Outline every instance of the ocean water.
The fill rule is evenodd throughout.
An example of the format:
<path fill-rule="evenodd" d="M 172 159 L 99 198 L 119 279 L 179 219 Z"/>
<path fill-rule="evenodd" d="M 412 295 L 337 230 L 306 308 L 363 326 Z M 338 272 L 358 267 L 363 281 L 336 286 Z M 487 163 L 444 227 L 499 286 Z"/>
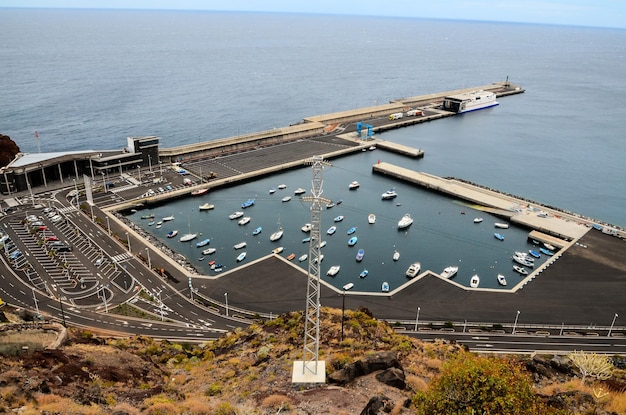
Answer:
<path fill-rule="evenodd" d="M 626 86 L 626 30 L 538 25 L 389 18 L 278 14 L 147 11 L 0 9 L 0 132 L 13 138 L 24 152 L 122 148 L 128 135 L 159 135 L 165 148 L 295 124 L 304 117 L 384 103 L 398 98 L 479 85 L 507 79 L 526 88 L 525 94 L 501 99 L 496 108 L 380 134 L 380 138 L 425 149 L 426 158 L 416 161 L 386 154 L 383 159 L 441 176 L 455 176 L 622 227 L 626 226 L 626 179 L 624 130 Z"/>

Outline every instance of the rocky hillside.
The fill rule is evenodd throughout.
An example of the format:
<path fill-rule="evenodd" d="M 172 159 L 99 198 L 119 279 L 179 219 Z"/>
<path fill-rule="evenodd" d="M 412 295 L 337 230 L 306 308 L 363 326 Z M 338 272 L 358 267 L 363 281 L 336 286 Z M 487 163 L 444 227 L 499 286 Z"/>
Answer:
<path fill-rule="evenodd" d="M 479 413 L 502 414 L 626 414 L 625 359 L 614 359 L 612 374 L 604 381 L 589 375 L 583 384 L 578 368 L 567 358 L 550 356 L 518 357 L 489 357 L 473 355 L 457 345 L 443 342 L 424 343 L 396 333 L 388 324 L 376 320 L 365 310 L 347 311 L 344 323 L 344 338 L 341 342 L 341 310 L 322 309 L 320 356 L 326 363 L 327 383 L 319 385 L 292 384 L 291 380 L 293 361 L 302 359 L 303 315 L 292 313 L 230 333 L 215 342 L 200 345 L 160 342 L 147 338 L 100 338 L 89 332 L 71 330 L 69 340 L 62 348 L 36 351 L 18 356 L 3 356 L 0 362 L 0 413 L 43 414 L 326 414 L 462 414 Z"/>

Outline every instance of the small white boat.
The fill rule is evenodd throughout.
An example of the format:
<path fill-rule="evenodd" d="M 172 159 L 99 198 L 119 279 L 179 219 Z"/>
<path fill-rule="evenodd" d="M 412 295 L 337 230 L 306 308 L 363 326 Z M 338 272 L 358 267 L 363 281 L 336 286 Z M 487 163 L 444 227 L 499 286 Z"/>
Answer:
<path fill-rule="evenodd" d="M 458 271 L 458 267 L 454 266 L 449 266 L 445 268 L 444 269 L 441 275 L 444 278 L 449 279 L 447 278 L 452 278 Z"/>
<path fill-rule="evenodd" d="M 237 256 L 236 261 L 239 262 L 243 261 L 245 258 L 247 254 L 245 251 L 241 253 Z"/>
<path fill-rule="evenodd" d="M 192 191 L 191 194 L 193 196 L 199 196 L 208 192 L 209 190 L 209 188 L 202 188 Z"/>
<path fill-rule="evenodd" d="M 268 192 L 269 194 L 273 194 L 275 193 L 277 189 L 275 188 L 270 188 Z"/>
<path fill-rule="evenodd" d="M 398 196 L 395 190 L 392 188 L 381 195 L 381 198 L 384 200 L 390 200 L 395 198 Z"/>
<path fill-rule="evenodd" d="M 326 209 L 330 209 L 334 207 L 335 205 L 336 207 L 336 203 L 335 202 L 331 202 L 326 204 Z"/>
<path fill-rule="evenodd" d="M 509 224 L 507 223 L 494 223 L 494 227 L 497 228 L 503 229 L 507 229 L 509 228 Z"/>
<path fill-rule="evenodd" d="M 247 246 L 247 243 L 245 242 L 242 242 L 238 243 L 234 245 L 234 249 L 239 250 L 237 249 L 241 249 Z"/>
<path fill-rule="evenodd" d="M 282 189 L 281 190 L 286 188 L 287 187 L 286 184 L 281 184 L 277 186 L 278 189 Z"/>
<path fill-rule="evenodd" d="M 298 258 L 299 263 L 300 262 L 304 262 L 308 258 L 308 254 L 304 254 L 302 255 Z"/>
<path fill-rule="evenodd" d="M 286 196 L 282 198 L 281 201 L 284 202 L 289 202 L 291 200 L 291 196 Z"/>
<path fill-rule="evenodd" d="M 166 221 L 170 221 L 174 220 L 174 216 L 169 216 L 165 217 L 161 220 L 165 222 Z"/>
<path fill-rule="evenodd" d="M 389 283 L 387 282 L 383 282 L 381 286 L 382 293 L 383 292 L 389 292 L 390 288 Z"/>
<path fill-rule="evenodd" d="M 406 271 L 405 275 L 410 278 L 413 278 L 419 273 L 421 268 L 421 264 L 418 262 L 412 263 Z"/>
<path fill-rule="evenodd" d="M 216 252 L 216 248 L 208 248 L 202 251 L 203 256 L 204 255 L 210 255 Z"/>
<path fill-rule="evenodd" d="M 340 215 L 334 218 L 334 222 L 339 222 L 343 221 L 344 217 L 343 215 Z"/>
<path fill-rule="evenodd" d="M 281 247 L 274 248 L 272 251 L 273 254 L 279 254 L 283 252 L 284 248 L 285 247 L 279 246 Z"/>
<path fill-rule="evenodd" d="M 501 274 L 498 274 L 497 276 L 497 280 L 500 285 L 505 286 L 507 285 L 507 282 L 505 276 Z"/>
<path fill-rule="evenodd" d="M 308 223 L 307 223 L 301 227 L 301 231 L 306 233 L 310 232 L 312 228 L 312 224 Z"/>
<path fill-rule="evenodd" d="M 198 233 L 189 233 L 184 235 L 178 240 L 181 242 L 186 242 L 190 241 L 194 239 L 198 236 Z"/>
<path fill-rule="evenodd" d="M 335 233 L 337 228 L 335 227 L 337 226 L 332 226 L 327 230 L 327 234 L 330 235 L 334 234 Z"/>
<path fill-rule="evenodd" d="M 376 215 L 372 213 L 368 215 L 368 223 L 370 224 L 374 224 L 376 221 Z"/>
<path fill-rule="evenodd" d="M 355 190 L 359 188 L 360 187 L 360 183 L 357 181 L 352 181 L 349 185 L 349 190 Z"/>
<path fill-rule="evenodd" d="M 149 226 L 151 226 L 155 224 L 155 221 L 153 220 L 149 222 L 148 225 Z"/>
<path fill-rule="evenodd" d="M 364 278 L 367 277 L 367 276 L 369 272 L 367 269 L 364 269 L 364 270 L 360 272 L 359 276 L 360 278 Z"/>
<path fill-rule="evenodd" d="M 344 291 L 347 291 L 353 288 L 354 287 L 354 283 L 351 282 L 346 284 L 342 287 Z"/>
<path fill-rule="evenodd" d="M 244 214 L 244 212 L 240 211 L 236 211 L 229 215 L 229 219 L 233 220 L 242 217 Z"/>
<path fill-rule="evenodd" d="M 392 257 L 393 261 L 398 261 L 400 257 L 400 253 L 396 250 L 396 252 L 395 250 Z"/>
<path fill-rule="evenodd" d="M 325 275 L 329 276 L 335 276 L 340 270 L 340 265 L 335 265 L 331 267 L 330 268 Z"/>
<path fill-rule="evenodd" d="M 324 257 L 324 256 L 322 253 L 319 257 L 319 262 L 317 258 L 313 261 L 316 262 L 317 264 L 317 262 L 321 263 L 323 261 Z"/>
<path fill-rule="evenodd" d="M 173 238 L 178 234 L 178 230 L 173 230 L 169 232 L 168 231 L 167 237 L 169 238 Z"/>
<path fill-rule="evenodd" d="M 319 248 L 322 248 L 326 246 L 327 245 L 327 241 L 321 241 L 318 245 Z"/>
<path fill-rule="evenodd" d="M 483 220 L 483 218 L 478 217 L 474 219 L 473 222 L 476 223 L 481 223 Z"/>
<path fill-rule="evenodd" d="M 528 275 L 528 271 L 524 268 L 517 265 L 514 265 L 513 267 L 514 271 L 515 271 L 522 275 Z"/>
<path fill-rule="evenodd" d="M 257 235 L 261 233 L 262 231 L 262 227 L 260 226 L 256 228 L 252 233 L 253 235 Z"/>
<path fill-rule="evenodd" d="M 534 267 L 534 263 L 535 262 L 531 261 L 532 257 L 523 257 L 515 255 L 514 254 L 513 259 L 513 260 L 519 264 L 527 267 L 532 268 Z"/>
<path fill-rule="evenodd" d="M 214 209 L 215 206 L 212 204 L 206 203 L 204 204 L 199 206 L 199 210 L 203 211 L 204 210 L 209 210 Z"/>
<path fill-rule="evenodd" d="M 410 214 L 406 213 L 399 221 L 397 227 L 398 225 L 398 229 L 404 229 L 410 226 L 411 226 L 414 221 L 411 217 Z"/>
<path fill-rule="evenodd" d="M 157 223 L 157 225 L 155 227 L 156 229 L 160 229 L 162 226 L 162 224 Z"/>
<path fill-rule="evenodd" d="M 278 230 L 270 235 L 270 240 L 272 241 L 276 241 L 282 238 L 284 232 L 282 228 L 279 228 Z"/>
<path fill-rule="evenodd" d="M 243 217 L 238 221 L 238 225 L 242 226 L 248 224 L 251 220 L 253 218 L 249 217 Z"/>
<path fill-rule="evenodd" d="M 543 243 L 544 247 L 549 250 L 552 251 L 554 251 L 556 248 L 552 245 L 546 242 L 547 243 Z"/>
<path fill-rule="evenodd" d="M 480 280 L 478 275 L 476 274 L 472 276 L 470 282 L 470 287 L 475 288 L 477 288 L 479 285 Z"/>
<path fill-rule="evenodd" d="M 302 188 L 297 188 L 294 192 L 295 195 L 300 195 L 306 193 L 306 190 Z"/>

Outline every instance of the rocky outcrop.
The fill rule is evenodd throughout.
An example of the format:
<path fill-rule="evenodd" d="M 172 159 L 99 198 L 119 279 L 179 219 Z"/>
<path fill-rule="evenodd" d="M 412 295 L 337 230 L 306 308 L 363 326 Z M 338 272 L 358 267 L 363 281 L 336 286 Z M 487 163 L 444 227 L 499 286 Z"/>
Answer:
<path fill-rule="evenodd" d="M 15 157 L 20 151 L 18 146 L 10 137 L 6 135 L 0 134 L 0 167 L 7 166 Z"/>
<path fill-rule="evenodd" d="M 358 377 L 367 375 L 374 372 L 394 368 L 398 369 L 404 378 L 403 369 L 395 353 L 388 351 L 383 351 L 372 354 L 361 360 L 348 365 L 341 369 L 330 374 L 328 377 L 329 382 L 341 385 L 348 384 Z"/>

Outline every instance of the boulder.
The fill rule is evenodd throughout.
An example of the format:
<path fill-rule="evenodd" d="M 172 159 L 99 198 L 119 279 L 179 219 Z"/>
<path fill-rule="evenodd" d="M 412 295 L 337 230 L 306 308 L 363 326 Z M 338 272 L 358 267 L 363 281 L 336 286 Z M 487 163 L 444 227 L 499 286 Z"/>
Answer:
<path fill-rule="evenodd" d="M 345 366 L 345 367 L 332 373 L 328 376 L 328 380 L 332 383 L 343 385 L 351 382 L 358 377 L 367 375 L 374 372 L 391 368 L 396 368 L 403 372 L 402 367 L 394 352 L 385 351 L 369 355 L 362 360 L 353 363 Z"/>
<path fill-rule="evenodd" d="M 382 412 L 383 413 L 390 413 L 393 408 L 393 404 L 389 398 L 383 395 L 379 395 L 371 398 L 368 402 L 365 408 L 361 411 L 360 415 L 378 415 Z"/>
<path fill-rule="evenodd" d="M 376 379 L 381 382 L 392 387 L 402 390 L 406 388 L 405 376 L 404 372 L 400 369 L 395 367 L 391 367 L 393 368 L 386 369 L 382 371 L 376 375 Z"/>

